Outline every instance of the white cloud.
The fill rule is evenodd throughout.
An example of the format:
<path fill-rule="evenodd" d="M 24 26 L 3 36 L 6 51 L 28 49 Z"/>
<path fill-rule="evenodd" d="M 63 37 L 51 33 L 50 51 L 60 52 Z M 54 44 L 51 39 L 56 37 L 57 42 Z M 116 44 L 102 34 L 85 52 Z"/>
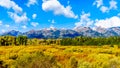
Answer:
<path fill-rule="evenodd" d="M 50 25 L 50 29 L 53 29 L 56 28 L 52 25 Z"/>
<path fill-rule="evenodd" d="M 110 6 L 109 9 L 117 9 L 117 2 L 113 0 L 112 0 L 109 2 Z"/>
<path fill-rule="evenodd" d="M 19 15 L 17 14 L 12 12 L 8 12 L 9 16 L 17 23 L 25 23 L 29 20 L 27 16 L 26 17 L 26 13 L 21 14 L 23 15 Z"/>
<path fill-rule="evenodd" d="M 50 30 L 55 30 L 57 29 L 53 26 L 55 25 L 49 25 L 51 26 L 47 29 Z"/>
<path fill-rule="evenodd" d="M 28 27 L 24 25 L 23 24 L 22 28 L 25 29 Z"/>
<path fill-rule="evenodd" d="M 14 10 L 12 11 L 14 12 L 10 12 L 8 11 L 8 14 L 12 20 L 13 19 L 16 23 L 24 22 L 27 22 L 28 20 L 27 15 L 26 17 L 26 13 L 23 13 L 23 9 L 12 0 L 0 0 L 0 6 L 8 9 L 9 10 L 10 9 Z"/>
<path fill-rule="evenodd" d="M 8 28 L 11 26 L 7 24 L 4 26 Z"/>
<path fill-rule="evenodd" d="M 109 8 L 105 6 L 103 6 L 99 9 L 104 13 L 109 12 Z"/>
<path fill-rule="evenodd" d="M 58 0 L 43 0 L 42 7 L 43 10 L 46 11 L 54 11 L 52 12 L 56 15 L 64 15 L 65 17 L 72 18 L 77 18 L 78 16 L 74 14 L 74 13 L 71 9 L 73 8 L 70 6 L 65 7 L 61 4 L 60 3 Z"/>
<path fill-rule="evenodd" d="M 105 28 L 117 27 L 120 26 L 120 17 L 116 16 L 112 16 L 114 17 L 104 19 L 102 20 L 98 20 L 98 18 L 95 22 L 95 26 Z"/>
<path fill-rule="evenodd" d="M 40 24 L 36 22 L 31 22 L 31 25 L 35 27 Z"/>
<path fill-rule="evenodd" d="M 32 5 L 37 4 L 37 0 L 29 0 L 27 4 L 26 3 L 27 7 L 30 7 Z"/>
<path fill-rule="evenodd" d="M 94 5 L 98 6 L 96 7 L 98 8 L 103 5 L 103 0 L 97 0 L 92 4 Z"/>
<path fill-rule="evenodd" d="M 86 13 L 82 12 L 82 15 L 80 17 L 80 21 L 75 23 L 75 25 L 74 29 L 76 29 L 80 27 L 89 27 L 94 28 L 98 27 L 105 28 L 118 27 L 120 27 L 120 19 L 119 12 L 117 16 L 109 17 L 111 18 L 102 19 L 98 19 L 92 20 L 90 17 L 90 13 Z"/>
<path fill-rule="evenodd" d="M 110 6 L 106 6 L 103 4 L 103 0 L 94 0 L 96 1 L 92 4 L 94 5 L 98 8 L 99 8 L 101 12 L 106 13 L 110 11 L 111 10 L 117 9 L 117 2 L 114 0 L 110 0 L 109 3 Z"/>
<path fill-rule="evenodd" d="M 16 13 L 22 12 L 22 8 L 17 5 L 14 1 L 10 0 L 0 0 L 0 6 L 4 7 L 8 9 L 12 9 L 16 12 L 18 12 Z"/>
<path fill-rule="evenodd" d="M 90 13 L 86 13 L 82 12 L 82 15 L 80 17 L 80 21 L 75 23 L 75 28 L 77 28 L 81 26 L 89 27 L 93 25 L 92 24 L 95 22 L 88 17 L 90 17 Z"/>
<path fill-rule="evenodd" d="M 2 25 L 2 21 L 0 21 L 0 25 Z"/>
<path fill-rule="evenodd" d="M 34 20 L 37 16 L 37 14 L 33 14 L 32 17 Z"/>
<path fill-rule="evenodd" d="M 1 31 L 2 33 L 6 32 L 3 28 Z"/>

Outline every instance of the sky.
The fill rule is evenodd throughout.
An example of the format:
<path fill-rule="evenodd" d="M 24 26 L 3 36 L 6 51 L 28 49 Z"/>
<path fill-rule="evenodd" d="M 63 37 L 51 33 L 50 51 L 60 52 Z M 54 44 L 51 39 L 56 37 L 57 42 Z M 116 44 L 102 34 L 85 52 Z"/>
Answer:
<path fill-rule="evenodd" d="M 120 27 L 120 0 L 0 0 L 0 33 L 1 33 L 12 30 L 17 30 L 23 32 L 25 32 L 31 30 L 36 30 L 53 28 L 60 29 L 75 29 L 81 27 L 90 27 L 94 29 L 97 27 L 106 28 L 116 27 Z"/>

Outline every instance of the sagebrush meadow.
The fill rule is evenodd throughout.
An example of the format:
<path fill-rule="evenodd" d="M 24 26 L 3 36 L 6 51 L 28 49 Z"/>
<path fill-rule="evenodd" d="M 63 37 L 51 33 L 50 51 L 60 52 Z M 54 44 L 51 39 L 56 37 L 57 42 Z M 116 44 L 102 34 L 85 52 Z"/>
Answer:
<path fill-rule="evenodd" d="M 112 67 L 119 68 L 120 66 L 120 50 L 117 45 L 114 45 L 114 47 L 110 47 L 109 45 L 99 46 L 61 46 L 57 45 L 51 46 L 46 45 L 42 46 L 43 45 L 36 46 L 32 46 L 28 45 L 30 46 L 1 46 L 0 49 L 0 60 L 1 64 L 0 65 L 2 68 L 6 67 L 11 68 L 114 68 Z"/>

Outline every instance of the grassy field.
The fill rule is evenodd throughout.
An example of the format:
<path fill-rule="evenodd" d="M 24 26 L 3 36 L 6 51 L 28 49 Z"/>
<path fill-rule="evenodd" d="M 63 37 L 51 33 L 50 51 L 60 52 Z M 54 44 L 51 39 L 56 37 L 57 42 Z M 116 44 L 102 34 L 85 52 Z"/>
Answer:
<path fill-rule="evenodd" d="M 0 49 L 0 68 L 120 68 L 120 50 L 116 45 L 113 47 L 107 46 L 109 45 L 99 46 L 56 46 L 58 45 L 53 46 L 49 46 L 45 45 L 43 46 L 39 45 L 41 46 L 1 46 Z"/>

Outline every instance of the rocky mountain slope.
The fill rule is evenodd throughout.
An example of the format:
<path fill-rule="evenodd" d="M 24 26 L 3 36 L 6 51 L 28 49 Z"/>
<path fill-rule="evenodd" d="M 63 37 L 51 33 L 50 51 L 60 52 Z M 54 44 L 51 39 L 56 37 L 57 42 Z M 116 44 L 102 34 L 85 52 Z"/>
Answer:
<path fill-rule="evenodd" d="M 98 27 L 97 26 L 94 30 L 89 27 L 80 27 L 73 30 L 71 29 L 49 29 L 35 30 L 31 30 L 23 33 L 18 31 L 13 30 L 11 31 L 6 32 L 0 35 L 4 36 L 7 35 L 16 36 L 21 35 L 25 35 L 30 38 L 65 38 L 69 37 L 73 38 L 74 37 L 81 36 L 96 37 L 103 37 L 116 36 L 120 36 L 120 27 L 114 27 L 107 29 Z"/>

